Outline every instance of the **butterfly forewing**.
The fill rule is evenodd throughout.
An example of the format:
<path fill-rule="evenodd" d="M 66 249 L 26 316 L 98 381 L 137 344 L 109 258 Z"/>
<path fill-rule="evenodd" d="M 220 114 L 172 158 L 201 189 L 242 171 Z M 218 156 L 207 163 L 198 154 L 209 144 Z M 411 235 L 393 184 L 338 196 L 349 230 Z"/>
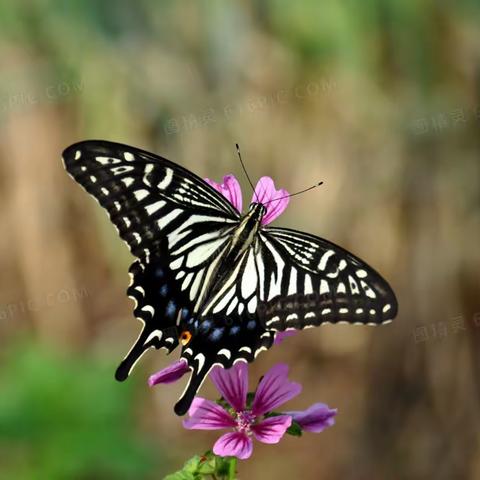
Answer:
<path fill-rule="evenodd" d="M 269 329 L 280 330 L 291 328 L 299 329 L 328 322 L 333 323 L 342 322 L 368 324 L 379 324 L 387 322 L 395 317 L 397 312 L 397 303 L 394 293 L 386 281 L 374 270 L 362 261 L 347 251 L 321 238 L 294 230 L 278 228 L 266 228 L 260 235 L 263 254 L 261 260 L 264 279 L 261 283 L 260 300 L 260 314 Z"/>
<path fill-rule="evenodd" d="M 237 222 L 239 217 L 238 213 L 226 199 L 193 173 L 163 158 L 132 147 L 104 141 L 88 141 L 73 145 L 65 150 L 63 156 L 67 171 L 107 210 L 111 220 L 116 226 L 120 235 L 126 242 L 135 256 L 147 259 L 151 252 L 157 250 L 162 239 L 166 236 L 172 245 L 209 234 L 214 238 L 218 230 L 225 231 Z"/>

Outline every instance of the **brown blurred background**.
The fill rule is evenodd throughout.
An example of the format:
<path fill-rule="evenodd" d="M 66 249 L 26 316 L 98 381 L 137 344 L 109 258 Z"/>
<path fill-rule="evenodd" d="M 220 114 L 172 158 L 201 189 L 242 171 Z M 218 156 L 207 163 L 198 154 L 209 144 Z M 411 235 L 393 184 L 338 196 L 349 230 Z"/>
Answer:
<path fill-rule="evenodd" d="M 294 192 L 322 179 L 325 186 L 295 198 L 276 224 L 308 231 L 331 240 L 361 256 L 388 279 L 397 293 L 401 313 L 393 324 L 381 328 L 332 326 L 306 331 L 261 355 L 250 371 L 257 377 L 278 361 L 289 362 L 292 378 L 303 383 L 304 393 L 289 404 L 289 409 L 303 408 L 319 400 L 339 409 L 336 426 L 322 433 L 286 438 L 277 446 L 255 444 L 253 458 L 239 464 L 240 478 L 295 478 L 337 480 L 480 479 L 480 248 L 480 5 L 475 1 L 443 2 L 404 0 L 348 2 L 233 2 L 75 1 L 33 0 L 0 4 L 0 197 L 0 479 L 157 479 L 180 467 L 186 459 L 211 447 L 218 433 L 185 431 L 171 409 L 184 383 L 147 389 L 147 375 L 171 362 L 161 351 L 147 354 L 128 383 L 115 383 L 112 373 L 140 329 L 125 293 L 131 256 L 102 211 L 63 171 L 60 152 L 73 142 L 89 138 L 113 140 L 156 152 L 216 181 L 233 172 L 242 181 L 246 203 L 251 196 L 234 151 L 238 141 L 251 178 L 272 175 L 278 186 Z M 206 383 L 202 394 L 214 398 L 214 388 Z"/>

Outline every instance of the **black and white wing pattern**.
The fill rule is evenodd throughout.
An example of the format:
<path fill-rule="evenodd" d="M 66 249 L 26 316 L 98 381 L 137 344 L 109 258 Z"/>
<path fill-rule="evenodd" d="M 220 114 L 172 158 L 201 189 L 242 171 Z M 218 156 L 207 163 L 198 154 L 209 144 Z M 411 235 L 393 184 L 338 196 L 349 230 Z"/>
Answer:
<path fill-rule="evenodd" d="M 185 244 L 191 241 L 208 243 L 212 240 L 217 241 L 204 249 L 219 247 L 218 231 L 226 232 L 238 223 L 239 214 L 227 200 L 199 177 L 188 170 L 160 156 L 128 146 L 111 142 L 94 140 L 81 142 L 68 147 L 63 154 L 66 169 L 72 177 L 106 209 L 112 222 L 135 256 L 144 261 L 148 261 L 151 252 L 159 250 L 160 244 L 164 238 L 168 238 L 168 254 L 180 256 L 179 249 L 185 250 Z M 194 260 L 190 258 L 189 263 L 193 264 Z"/>
<path fill-rule="evenodd" d="M 261 250 L 261 254 L 257 255 L 257 263 L 260 274 L 259 311 L 267 330 L 282 331 L 289 329 L 301 329 L 326 323 L 346 323 L 376 325 L 391 321 L 397 314 L 397 302 L 393 291 L 386 281 L 373 269 L 364 262 L 344 249 L 316 236 L 284 228 L 267 227 L 259 234 Z"/>
<path fill-rule="evenodd" d="M 179 415 L 186 412 L 202 380 L 215 364 L 227 368 L 240 359 L 252 362 L 260 352 L 271 347 L 277 333 L 291 329 L 302 329 L 328 323 L 379 324 L 388 322 L 396 316 L 397 304 L 394 293 L 384 279 L 368 265 L 342 248 L 315 236 L 287 229 L 264 227 L 244 254 L 235 262 L 208 297 L 203 307 L 200 320 L 191 320 L 195 324 L 186 326 L 193 334 L 192 342 L 183 348 L 182 355 L 193 368 L 193 374 L 183 395 L 175 406 L 175 410 Z"/>
<path fill-rule="evenodd" d="M 93 140 L 74 144 L 63 152 L 65 167 L 72 177 L 105 208 L 121 236 L 138 259 L 130 268 L 131 284 L 127 292 L 136 302 L 134 315 L 145 324 L 136 342 L 116 372 L 116 379 L 125 380 L 138 359 L 149 347 L 166 348 L 169 352 L 177 346 L 182 321 L 196 312 L 207 293 L 206 289 L 218 269 L 233 231 L 238 224 L 239 214 L 226 199 L 195 174 L 159 156 L 128 146 L 110 142 Z"/>
<path fill-rule="evenodd" d="M 182 348 L 182 357 L 187 360 L 193 371 L 188 384 L 175 407 L 175 412 L 179 415 L 186 413 L 201 383 L 215 364 L 229 369 L 237 360 L 251 362 L 263 351 L 272 347 L 276 331 L 267 329 L 258 309 L 258 301 L 261 286 L 255 259 L 257 239 L 224 273 L 210 292 L 204 304 L 199 318 L 194 317 L 187 321 L 183 328 L 193 333 L 191 342 Z"/>

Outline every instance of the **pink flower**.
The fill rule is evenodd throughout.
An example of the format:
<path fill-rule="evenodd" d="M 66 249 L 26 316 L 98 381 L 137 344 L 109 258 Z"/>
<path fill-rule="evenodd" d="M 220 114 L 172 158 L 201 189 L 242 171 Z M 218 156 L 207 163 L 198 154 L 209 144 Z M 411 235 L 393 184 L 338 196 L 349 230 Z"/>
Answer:
<path fill-rule="evenodd" d="M 262 220 L 262 225 L 267 225 L 280 216 L 287 207 L 289 202 L 288 193 L 285 189 L 276 190 L 273 180 L 269 177 L 265 176 L 259 179 L 255 188 L 251 201 L 251 203 L 261 203 L 265 205 L 267 211 Z M 207 178 L 205 180 L 207 183 L 219 192 L 241 213 L 242 209 L 242 194 L 240 184 L 234 175 L 227 175 L 223 177 L 223 184 L 217 183 Z"/>
<path fill-rule="evenodd" d="M 182 358 L 171 364 L 167 367 L 157 372 L 149 377 L 148 382 L 149 386 L 152 387 L 155 385 L 162 383 L 167 384 L 172 383 L 176 381 L 189 371 L 188 363 L 187 363 L 186 359 Z"/>
<path fill-rule="evenodd" d="M 320 433 L 326 428 L 334 425 L 335 421 L 334 417 L 337 415 L 337 409 L 330 409 L 326 404 L 320 403 L 315 403 L 306 410 L 304 411 L 299 411 L 285 412 L 290 415 L 291 415 L 293 419 L 303 430 L 315 433 Z"/>
<path fill-rule="evenodd" d="M 305 425 L 312 425 L 317 431 L 333 424 L 336 411 L 330 410 L 333 414 L 329 414 L 323 409 L 323 417 L 327 419 L 322 423 L 321 415 L 314 406 L 305 412 L 294 412 L 290 414 L 278 414 L 271 416 L 265 416 L 279 406 L 299 394 L 302 388 L 300 384 L 288 380 L 288 366 L 284 364 L 278 364 L 268 371 L 259 383 L 251 404 L 247 404 L 248 380 L 248 365 L 243 362 L 238 362 L 231 369 L 227 370 L 217 367 L 211 372 L 211 378 L 224 399 L 232 408 L 227 409 L 212 401 L 199 397 L 195 398 L 189 410 L 189 418 L 182 423 L 188 429 L 214 430 L 219 429 L 232 429 L 232 431 L 221 436 L 216 442 L 213 448 L 215 454 L 221 456 L 233 456 L 243 459 L 249 458 L 253 450 L 253 437 L 264 443 L 271 444 L 278 443 L 292 423 L 292 419 L 305 420 Z"/>

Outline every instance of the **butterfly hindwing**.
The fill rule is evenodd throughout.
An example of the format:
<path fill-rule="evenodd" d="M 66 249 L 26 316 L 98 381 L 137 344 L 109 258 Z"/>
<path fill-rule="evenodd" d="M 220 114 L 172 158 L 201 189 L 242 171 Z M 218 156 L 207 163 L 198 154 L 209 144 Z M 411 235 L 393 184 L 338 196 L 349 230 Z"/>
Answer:
<path fill-rule="evenodd" d="M 192 305 L 184 293 L 183 295 L 171 278 L 171 271 L 163 262 L 155 261 L 144 265 L 138 260 L 132 264 L 129 270 L 131 282 L 126 294 L 135 301 L 134 316 L 144 324 L 141 333 L 125 358 L 118 367 L 115 376 L 117 380 L 122 381 L 126 379 L 134 366 L 146 350 L 153 347 L 157 349 L 165 348 L 169 353 L 178 346 L 178 331 L 177 324 L 180 316 L 187 316 L 192 310 Z"/>

